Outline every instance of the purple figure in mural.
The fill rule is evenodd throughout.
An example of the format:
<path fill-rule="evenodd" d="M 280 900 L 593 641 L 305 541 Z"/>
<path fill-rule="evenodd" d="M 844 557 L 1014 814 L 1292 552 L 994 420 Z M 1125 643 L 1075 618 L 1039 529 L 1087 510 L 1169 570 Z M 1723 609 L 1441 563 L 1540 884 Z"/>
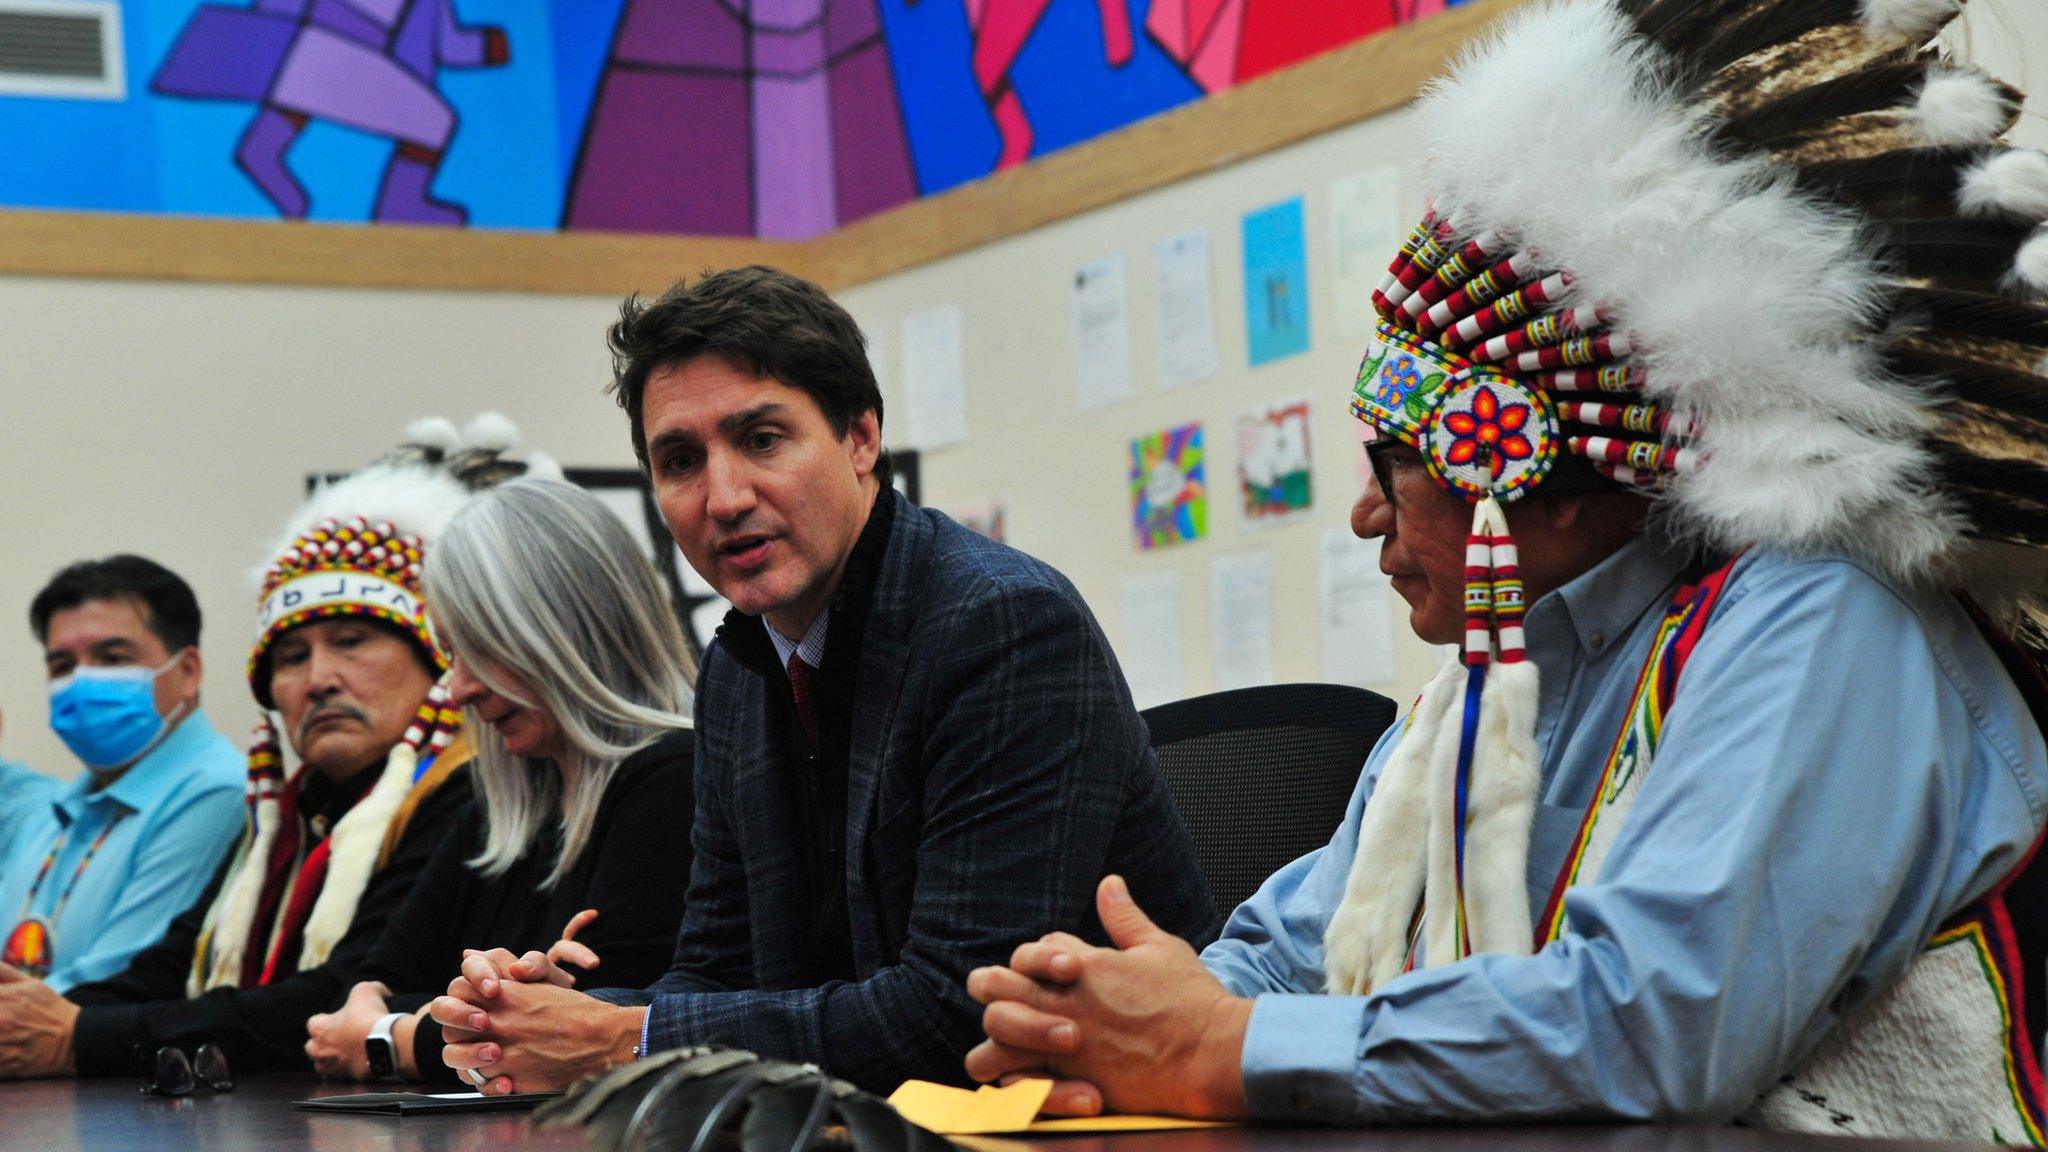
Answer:
<path fill-rule="evenodd" d="M 508 40 L 500 27 L 459 25 L 450 0 L 257 0 L 250 8 L 208 4 L 196 9 L 152 81 L 152 90 L 165 95 L 253 102 L 260 108 L 235 150 L 236 162 L 284 217 L 305 217 L 310 198 L 285 163 L 286 153 L 310 120 L 321 119 L 392 140 L 395 146 L 372 211 L 378 222 L 460 225 L 466 222 L 466 209 L 433 196 L 430 186 L 457 126 L 456 112 L 434 87 L 438 69 L 495 67 L 509 60 Z"/>
<path fill-rule="evenodd" d="M 565 211 L 565 227 L 804 238 L 915 197 L 909 152 L 875 0 L 627 0 L 589 123 Z"/>

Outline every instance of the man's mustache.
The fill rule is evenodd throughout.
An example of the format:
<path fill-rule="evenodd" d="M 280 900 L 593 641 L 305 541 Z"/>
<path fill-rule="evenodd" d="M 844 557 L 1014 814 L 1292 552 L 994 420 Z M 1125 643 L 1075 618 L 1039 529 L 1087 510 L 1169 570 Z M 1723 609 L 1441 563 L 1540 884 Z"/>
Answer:
<path fill-rule="evenodd" d="M 300 742 L 304 741 L 313 725 L 325 719 L 336 718 L 352 719 L 365 724 L 369 722 L 367 714 L 354 706 L 343 704 L 329 704 L 311 711 L 300 721 L 297 734 Z"/>

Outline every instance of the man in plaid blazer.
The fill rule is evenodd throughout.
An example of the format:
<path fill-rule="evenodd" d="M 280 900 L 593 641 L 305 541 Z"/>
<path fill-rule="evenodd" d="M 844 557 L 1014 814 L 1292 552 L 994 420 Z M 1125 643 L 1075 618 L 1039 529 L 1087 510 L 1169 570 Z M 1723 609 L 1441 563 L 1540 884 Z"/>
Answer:
<path fill-rule="evenodd" d="M 694 865 L 673 969 L 652 988 L 573 992 L 562 964 L 597 960 L 570 940 L 550 955 L 476 954 L 432 1012 L 450 1032 L 444 1060 L 490 1092 L 553 1090 L 645 1052 L 711 1041 L 810 1063 L 882 1093 L 909 1077 L 962 1082 L 961 1056 L 980 1036 L 980 1009 L 963 988 L 968 973 L 1049 930 L 1104 940 L 1092 897 L 1101 877 L 1117 873 L 1164 927 L 1200 946 L 1217 930 L 1212 900 L 1108 643 L 1077 591 L 1054 569 L 910 503 L 891 489 L 880 441 L 881 402 L 854 321 L 815 286 L 771 269 L 748 267 L 676 287 L 651 306 L 630 300 L 611 334 L 618 392 L 669 527 L 692 565 L 735 605 L 706 656 L 698 687 Z"/>

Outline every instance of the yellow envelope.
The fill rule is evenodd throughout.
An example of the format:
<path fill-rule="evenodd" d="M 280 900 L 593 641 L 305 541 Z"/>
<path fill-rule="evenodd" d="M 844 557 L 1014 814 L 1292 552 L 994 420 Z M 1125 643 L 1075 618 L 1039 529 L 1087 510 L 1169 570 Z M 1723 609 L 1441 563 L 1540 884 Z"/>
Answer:
<path fill-rule="evenodd" d="M 1026 1078 L 1006 1087 L 983 1086 L 973 1091 L 922 1081 L 906 1081 L 888 1100 L 909 1121 L 942 1135 L 978 1135 L 1020 1133 L 1072 1134 L 1233 1127 L 1233 1123 L 1141 1115 L 1125 1115 L 1043 1120 L 1034 1119 L 1052 1090 L 1051 1080 Z"/>
<path fill-rule="evenodd" d="M 889 1103 L 913 1123 L 942 1135 L 959 1135 L 1019 1132 L 1029 1127 L 1051 1092 L 1052 1081 L 1044 1079 L 1024 1079 L 1006 1087 L 984 1085 L 973 1091 L 917 1080 L 906 1081 L 889 1098 Z"/>

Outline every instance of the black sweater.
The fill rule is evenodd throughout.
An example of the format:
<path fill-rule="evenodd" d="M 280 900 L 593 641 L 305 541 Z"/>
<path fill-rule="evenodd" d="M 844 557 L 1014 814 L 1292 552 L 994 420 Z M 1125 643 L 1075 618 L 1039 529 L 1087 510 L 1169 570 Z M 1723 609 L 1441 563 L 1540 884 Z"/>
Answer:
<path fill-rule="evenodd" d="M 204 894 L 171 924 L 163 940 L 137 955 L 123 972 L 109 979 L 72 988 L 66 996 L 82 1007 L 74 1030 L 74 1058 L 80 1076 L 133 1074 L 137 1069 L 134 1052 L 173 1045 L 189 1049 L 210 1041 L 223 1047 L 235 1072 L 245 1074 L 310 1068 L 305 1052 L 307 1017 L 339 1007 L 369 954 L 471 795 L 467 766 L 459 768 L 419 802 L 385 864 L 370 876 L 348 930 L 321 966 L 291 973 L 261 987 L 213 990 L 188 1000 L 186 987 L 203 923 L 233 860 L 224 865 Z"/>
<path fill-rule="evenodd" d="M 516 954 L 549 948 L 575 912 L 594 907 L 600 915 L 577 936 L 600 956 L 600 968 L 588 973 L 572 967 L 580 987 L 642 987 L 656 981 L 669 966 L 682 916 L 691 859 L 688 831 L 693 813 L 692 732 L 678 730 L 623 761 L 606 788 L 581 859 L 551 890 L 539 887 L 553 867 L 560 840 L 559 823 L 550 821 L 533 846 L 500 877 L 485 879 L 467 865 L 486 845 L 487 823 L 481 802 L 472 801 L 458 817 L 454 833 L 444 839 L 358 974 L 360 980 L 381 980 L 392 990 L 391 1011 L 412 1011 L 442 992 L 459 971 L 463 949 L 503 947 Z M 423 1019 L 415 1034 L 414 1057 L 423 1079 L 456 1083 L 455 1074 L 441 1063 L 442 1033 L 439 1024 Z"/>

